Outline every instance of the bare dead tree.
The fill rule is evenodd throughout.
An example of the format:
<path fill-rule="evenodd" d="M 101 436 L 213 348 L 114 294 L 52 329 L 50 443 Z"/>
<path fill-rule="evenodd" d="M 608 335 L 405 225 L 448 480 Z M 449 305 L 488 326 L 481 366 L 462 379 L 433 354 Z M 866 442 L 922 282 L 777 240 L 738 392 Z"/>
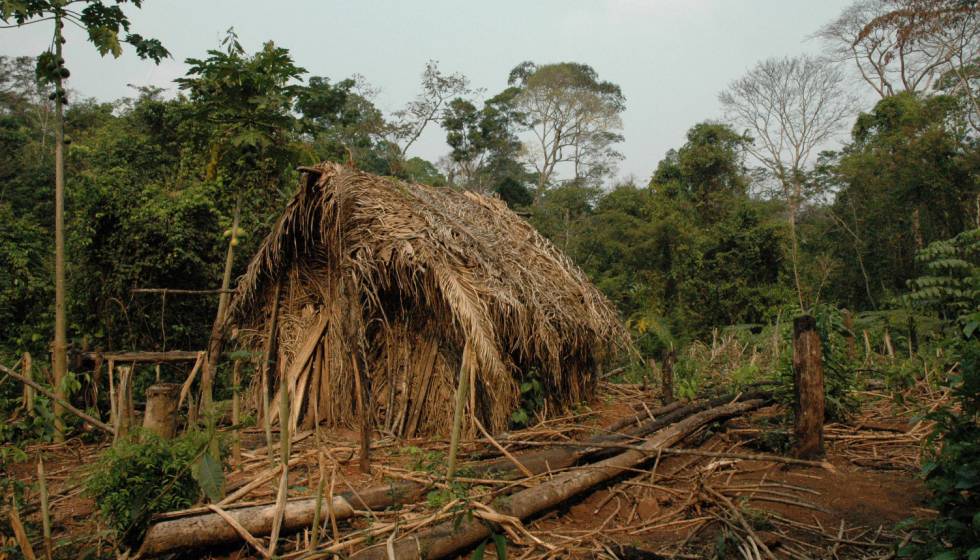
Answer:
<path fill-rule="evenodd" d="M 980 51 L 980 32 L 977 27 L 977 4 L 952 0 L 858 0 L 843 11 L 838 18 L 823 27 L 815 35 L 824 41 L 829 55 L 838 62 L 852 61 L 861 77 L 882 98 L 904 91 L 927 92 L 941 79 L 952 77 L 969 91 L 962 94 L 975 105 L 974 88 L 969 87 L 971 77 L 976 80 L 974 67 Z"/>
<path fill-rule="evenodd" d="M 796 226 L 797 215 L 805 200 L 805 177 L 810 161 L 819 147 L 830 141 L 856 109 L 855 99 L 844 87 L 845 76 L 839 68 L 825 59 L 809 56 L 801 56 L 793 58 L 772 58 L 760 62 L 743 77 L 733 82 L 719 96 L 728 120 L 737 128 L 742 128 L 754 140 L 747 150 L 774 178 L 787 205 L 794 279 L 801 309 L 805 310 L 804 291 L 800 278 Z"/>

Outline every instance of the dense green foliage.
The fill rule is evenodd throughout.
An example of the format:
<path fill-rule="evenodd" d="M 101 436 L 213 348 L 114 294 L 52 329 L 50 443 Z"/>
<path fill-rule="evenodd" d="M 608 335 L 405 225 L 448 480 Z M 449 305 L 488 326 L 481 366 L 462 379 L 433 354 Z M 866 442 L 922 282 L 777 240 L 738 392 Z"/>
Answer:
<path fill-rule="evenodd" d="M 164 440 L 151 433 L 142 431 L 108 449 L 92 467 L 85 484 L 86 493 L 95 499 L 101 513 L 122 542 L 132 545 L 139 542 L 153 514 L 190 507 L 203 493 L 217 500 L 222 496 L 211 494 L 220 489 L 222 474 L 218 445 L 212 434 L 200 431 L 192 431 L 172 440 Z"/>

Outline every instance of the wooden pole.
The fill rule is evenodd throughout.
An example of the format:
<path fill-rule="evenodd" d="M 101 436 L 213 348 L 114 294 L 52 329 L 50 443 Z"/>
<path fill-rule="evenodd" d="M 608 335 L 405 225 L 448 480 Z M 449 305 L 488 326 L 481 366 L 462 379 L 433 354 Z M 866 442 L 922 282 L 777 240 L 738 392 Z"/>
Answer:
<path fill-rule="evenodd" d="M 26 383 L 24 385 L 24 406 L 28 417 L 34 417 L 35 401 L 35 389 Z M 22 360 L 22 371 L 24 378 L 33 380 L 32 367 L 32 358 L 29 352 L 24 352 Z"/>
<path fill-rule="evenodd" d="M 241 360 L 235 360 L 233 364 L 232 375 L 232 388 L 233 392 L 232 405 L 232 424 L 234 427 L 234 437 L 232 445 L 232 456 L 233 464 L 237 467 L 241 467 L 241 432 L 239 427 L 240 419 L 240 393 L 239 389 L 240 381 L 240 372 Z"/>
<path fill-rule="evenodd" d="M 916 321 L 913 315 L 909 314 L 907 319 L 908 325 L 908 330 L 909 350 L 910 358 L 918 353 L 918 338 Z"/>
<path fill-rule="evenodd" d="M 469 343 L 467 342 L 464 346 L 461 358 L 459 377 L 454 410 L 447 470 L 447 479 L 451 481 L 455 473 L 459 441 L 464 410 L 467 400 L 469 389 L 469 376 L 470 358 Z"/>
<path fill-rule="evenodd" d="M 42 532 L 46 560 L 51 560 L 53 555 L 50 518 L 49 498 L 47 488 L 43 459 L 39 455 L 38 460 L 37 468 L 39 483 L 39 494 L 42 519 Z"/>
<path fill-rule="evenodd" d="M 856 360 L 856 342 L 854 332 L 854 317 L 850 310 L 845 309 L 843 312 L 843 323 L 846 330 L 845 339 L 847 356 L 850 361 Z"/>
<path fill-rule="evenodd" d="M 66 295 L 64 201 L 65 168 L 64 159 L 64 104 L 67 97 L 60 72 L 56 75 L 55 120 L 55 259 L 55 321 L 52 351 L 53 387 L 57 397 L 53 403 L 54 425 L 54 438 L 57 443 L 64 440 L 63 408 L 60 403 L 66 401 L 61 382 L 67 374 L 67 346 Z M 59 7 L 55 11 L 55 24 L 54 39 L 56 60 L 62 61 L 63 33 L 63 8 Z"/>
<path fill-rule="evenodd" d="M 794 406 L 795 417 L 794 432 L 796 439 L 795 455 L 800 458 L 808 459 L 823 456 L 823 428 L 825 409 L 825 399 L 820 338 L 816 330 L 816 321 L 812 316 L 806 315 L 794 319 L 793 344 L 793 360 L 795 399 Z"/>
<path fill-rule="evenodd" d="M 275 368 L 277 348 L 276 341 L 278 330 L 278 316 L 281 285 L 277 280 L 273 288 L 270 314 L 268 328 L 263 350 L 262 361 L 260 365 L 263 422 L 266 436 L 266 443 L 271 463 L 273 450 L 271 430 L 271 419 L 270 392 L 271 384 L 270 379 L 271 373 Z"/>
<path fill-rule="evenodd" d="M 663 367 L 661 379 L 662 384 L 661 395 L 664 403 L 666 404 L 674 401 L 673 376 L 673 368 L 676 358 L 675 350 L 672 347 L 666 354 L 663 361 Z"/>
<path fill-rule="evenodd" d="M 352 355 L 351 359 L 354 370 L 354 375 L 356 398 L 358 410 L 360 429 L 360 468 L 362 472 L 370 473 L 370 450 L 372 425 L 371 416 L 368 411 L 368 401 L 370 397 L 366 379 L 363 377 L 361 369 L 358 365 L 356 355 Z"/>

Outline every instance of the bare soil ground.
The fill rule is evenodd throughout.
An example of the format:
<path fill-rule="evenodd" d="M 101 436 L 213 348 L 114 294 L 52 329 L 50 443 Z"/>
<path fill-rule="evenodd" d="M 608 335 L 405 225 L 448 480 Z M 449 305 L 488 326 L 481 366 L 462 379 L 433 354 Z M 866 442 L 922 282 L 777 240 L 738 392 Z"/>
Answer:
<path fill-rule="evenodd" d="M 922 410 L 934 408 L 945 396 L 913 387 L 898 402 L 886 393 L 862 393 L 862 408 L 846 422 L 827 425 L 825 432 L 826 458 L 833 469 L 729 458 L 665 455 L 611 483 L 509 531 L 508 558 L 891 558 L 896 544 L 907 536 L 895 527 L 901 520 L 932 514 L 925 506 L 927 495 L 917 473 L 923 442 L 931 427 L 913 419 Z M 290 498 L 314 494 L 322 472 L 336 470 L 336 492 L 365 488 L 394 478 L 424 480 L 439 484 L 447 442 L 435 440 L 399 441 L 379 436 L 372 451 L 374 467 L 371 474 L 362 474 L 356 466 L 357 433 L 349 430 L 325 430 L 296 435 L 289 485 Z M 84 495 L 79 482 L 103 446 L 73 440 L 60 445 L 35 446 L 28 453 L 45 456 L 55 539 L 75 551 L 107 551 L 109 536 L 92 500 Z M 601 398 L 577 413 L 497 438 L 516 455 L 522 450 L 507 440 L 569 441 L 589 437 L 626 415 L 642 416 L 657 400 L 646 387 L 604 384 Z M 710 426 L 682 442 L 681 447 L 724 453 L 778 453 L 786 439 L 782 408 L 773 405 L 741 418 Z M 254 429 L 243 434 L 243 462 L 230 468 L 226 487 L 229 493 L 260 477 L 269 478 L 239 501 L 270 504 L 275 498 L 277 478 L 272 476 L 263 433 Z M 368 542 L 386 539 L 395 518 L 424 521 L 454 505 L 436 500 L 387 512 L 367 513 L 338 527 L 341 540 L 369 533 Z M 279 549 L 285 558 L 302 558 L 310 539 L 309 530 L 290 537 Z M 260 557 L 244 546 L 230 550 L 210 550 L 183 557 L 240 559 Z M 490 481 L 474 487 L 468 499 L 485 497 L 520 482 Z M 12 474 L 28 483 L 35 478 L 34 462 L 18 465 Z M 465 444 L 467 454 L 487 456 L 492 448 L 484 440 Z M 35 496 L 29 496 L 23 514 L 28 523 L 39 523 Z M 490 546 L 485 557 L 495 557 Z M 326 543 L 332 539 L 327 525 Z"/>

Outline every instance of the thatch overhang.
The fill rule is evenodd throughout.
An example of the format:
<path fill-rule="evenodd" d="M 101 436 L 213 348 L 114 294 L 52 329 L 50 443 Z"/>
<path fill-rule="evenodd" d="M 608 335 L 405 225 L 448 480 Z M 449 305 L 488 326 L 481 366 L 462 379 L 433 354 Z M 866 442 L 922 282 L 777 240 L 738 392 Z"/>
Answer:
<path fill-rule="evenodd" d="M 241 277 L 228 312 L 242 344 L 258 350 L 263 345 L 276 284 L 279 288 L 278 373 L 285 376 L 292 401 L 292 422 L 310 426 L 316 421 L 348 426 L 356 424 L 354 374 L 359 369 L 367 378 L 376 427 L 400 436 L 448 432 L 453 392 L 461 367 L 475 383 L 468 407 L 490 430 L 503 430 L 521 399 L 520 383 L 534 378 L 541 386 L 547 414 L 558 414 L 593 395 L 599 372 L 632 344 L 612 305 L 570 260 L 499 199 L 376 176 L 326 162 L 304 173 L 297 192 Z"/>

